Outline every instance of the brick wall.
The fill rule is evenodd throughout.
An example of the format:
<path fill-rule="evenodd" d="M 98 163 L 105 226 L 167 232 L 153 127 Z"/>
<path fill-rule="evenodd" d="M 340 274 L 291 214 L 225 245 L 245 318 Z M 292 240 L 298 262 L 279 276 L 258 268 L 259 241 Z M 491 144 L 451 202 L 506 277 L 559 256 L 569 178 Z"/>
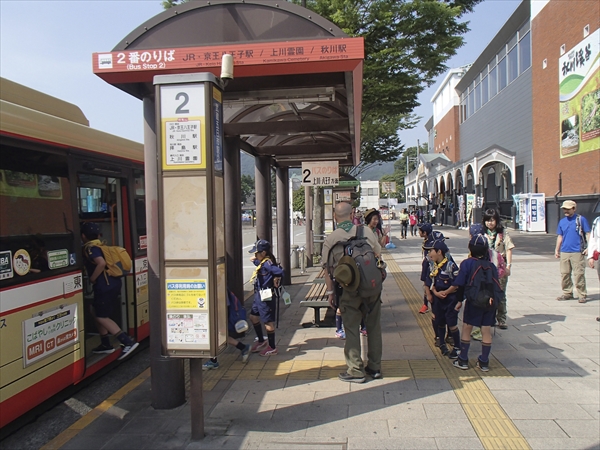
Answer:
<path fill-rule="evenodd" d="M 435 126 L 436 135 L 434 139 L 434 153 L 444 153 L 451 161 L 456 162 L 460 159 L 460 154 L 458 146 L 459 140 L 458 132 L 459 128 L 458 117 L 459 106 L 454 106 Z"/>
<path fill-rule="evenodd" d="M 559 78 L 559 69 L 560 47 L 564 44 L 567 52 L 584 39 L 583 27 L 589 25 L 591 35 L 599 27 L 600 3 L 596 0 L 551 0 L 532 21 L 532 60 L 533 126 L 533 163 L 534 177 L 538 177 L 539 191 L 549 196 L 555 194 L 558 189 L 558 175 L 562 173 L 562 196 L 591 194 L 600 192 L 600 151 L 596 150 L 566 158 L 560 158 Z M 547 68 L 543 68 L 543 60 L 547 60 Z"/>

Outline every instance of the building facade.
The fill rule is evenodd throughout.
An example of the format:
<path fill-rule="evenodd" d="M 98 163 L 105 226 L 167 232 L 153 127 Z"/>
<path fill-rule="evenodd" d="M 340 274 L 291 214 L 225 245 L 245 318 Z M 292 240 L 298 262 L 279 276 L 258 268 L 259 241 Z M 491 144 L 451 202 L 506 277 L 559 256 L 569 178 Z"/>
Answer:
<path fill-rule="evenodd" d="M 498 208 L 503 218 L 514 225 L 526 211 L 518 211 L 519 199 L 525 198 L 527 193 L 544 193 L 546 199 L 539 212 L 546 221 L 547 230 L 553 231 L 559 218 L 561 198 L 572 198 L 581 203 L 580 212 L 589 214 L 598 201 L 600 146 L 600 105 L 598 61 L 598 2 L 585 0 L 562 1 L 558 0 L 524 0 L 472 65 L 450 71 L 433 97 L 433 120 L 429 121 L 428 133 L 434 137 L 431 151 L 447 156 L 450 162 L 433 167 L 422 159 L 421 166 L 405 178 L 406 196 L 425 194 L 433 207 L 444 208 L 448 224 L 454 224 L 457 218 L 464 222 L 480 221 L 482 208 Z M 574 93 L 564 93 L 575 85 L 579 86 Z"/>

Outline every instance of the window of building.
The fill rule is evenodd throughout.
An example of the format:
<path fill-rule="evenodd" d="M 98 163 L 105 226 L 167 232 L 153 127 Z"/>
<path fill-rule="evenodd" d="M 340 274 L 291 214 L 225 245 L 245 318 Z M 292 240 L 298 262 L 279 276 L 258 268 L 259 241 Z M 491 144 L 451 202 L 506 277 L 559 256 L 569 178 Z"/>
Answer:
<path fill-rule="evenodd" d="M 475 101 L 474 99 L 475 105 L 475 111 L 476 111 L 481 108 L 481 83 L 480 83 L 478 84 L 477 84 L 474 91 L 475 95 Z"/>
<path fill-rule="evenodd" d="M 486 75 L 483 79 L 481 83 L 481 104 L 482 106 L 486 104 L 487 103 L 489 99 L 488 82 L 488 76 Z"/>
<path fill-rule="evenodd" d="M 518 66 L 518 48 L 516 44 L 509 52 L 507 57 L 507 61 L 508 83 L 510 83 L 516 79 L 519 73 Z"/>
<path fill-rule="evenodd" d="M 489 95 L 490 99 L 494 97 L 497 93 L 497 67 L 495 66 L 490 70 L 489 75 Z"/>
<path fill-rule="evenodd" d="M 467 118 L 471 116 L 474 112 L 474 91 L 470 91 L 468 96 L 467 113 Z"/>
<path fill-rule="evenodd" d="M 499 92 L 507 86 L 507 60 L 505 56 L 498 64 L 498 92 Z"/>
<path fill-rule="evenodd" d="M 531 34 L 527 32 L 522 38 L 519 43 L 519 73 L 522 73 L 530 67 L 531 63 Z"/>
<path fill-rule="evenodd" d="M 367 191 L 367 195 L 370 196 L 379 196 L 379 189 L 377 188 L 368 188 Z"/>

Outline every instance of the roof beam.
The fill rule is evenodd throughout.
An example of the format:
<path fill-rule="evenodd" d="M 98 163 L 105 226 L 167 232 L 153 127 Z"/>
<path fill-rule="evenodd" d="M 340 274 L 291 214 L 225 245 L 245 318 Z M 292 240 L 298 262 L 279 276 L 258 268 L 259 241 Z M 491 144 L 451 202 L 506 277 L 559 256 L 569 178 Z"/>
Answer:
<path fill-rule="evenodd" d="M 264 136 L 273 135 L 285 135 L 302 134 L 318 132 L 336 132 L 349 133 L 349 123 L 348 119 L 324 119 L 317 120 L 289 120 L 261 122 L 250 122 L 224 123 L 224 132 L 226 136 L 253 135 L 260 135 Z"/>

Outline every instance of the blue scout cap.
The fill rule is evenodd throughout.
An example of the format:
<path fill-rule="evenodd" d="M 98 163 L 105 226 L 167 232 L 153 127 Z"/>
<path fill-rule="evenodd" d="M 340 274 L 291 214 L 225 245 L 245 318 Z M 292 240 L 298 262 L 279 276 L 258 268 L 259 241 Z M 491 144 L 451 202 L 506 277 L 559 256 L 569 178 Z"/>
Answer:
<path fill-rule="evenodd" d="M 254 245 L 252 249 L 248 253 L 253 253 L 265 251 L 270 251 L 271 247 L 271 245 L 268 241 L 261 239 L 259 239 Z"/>
<path fill-rule="evenodd" d="M 86 222 L 81 225 L 81 231 L 84 235 L 88 236 L 89 235 L 97 235 L 101 234 L 100 227 L 97 223 L 90 222 Z"/>
<path fill-rule="evenodd" d="M 421 231 L 425 232 L 428 235 L 432 233 L 432 225 L 429 223 L 422 223 L 418 225 L 418 229 Z"/>
<path fill-rule="evenodd" d="M 425 250 L 435 249 L 436 250 L 440 250 L 444 253 L 446 253 L 449 251 L 448 247 L 443 240 L 434 240 L 432 241 L 428 240 L 424 247 Z"/>
<path fill-rule="evenodd" d="M 469 232 L 471 236 L 474 236 L 480 234 L 484 234 L 485 230 L 483 225 L 479 223 L 474 223 L 476 224 L 471 225 L 469 229 Z"/>
<path fill-rule="evenodd" d="M 471 246 L 481 246 L 488 247 L 488 241 L 486 237 L 481 234 L 476 234 L 470 239 L 469 244 Z"/>

